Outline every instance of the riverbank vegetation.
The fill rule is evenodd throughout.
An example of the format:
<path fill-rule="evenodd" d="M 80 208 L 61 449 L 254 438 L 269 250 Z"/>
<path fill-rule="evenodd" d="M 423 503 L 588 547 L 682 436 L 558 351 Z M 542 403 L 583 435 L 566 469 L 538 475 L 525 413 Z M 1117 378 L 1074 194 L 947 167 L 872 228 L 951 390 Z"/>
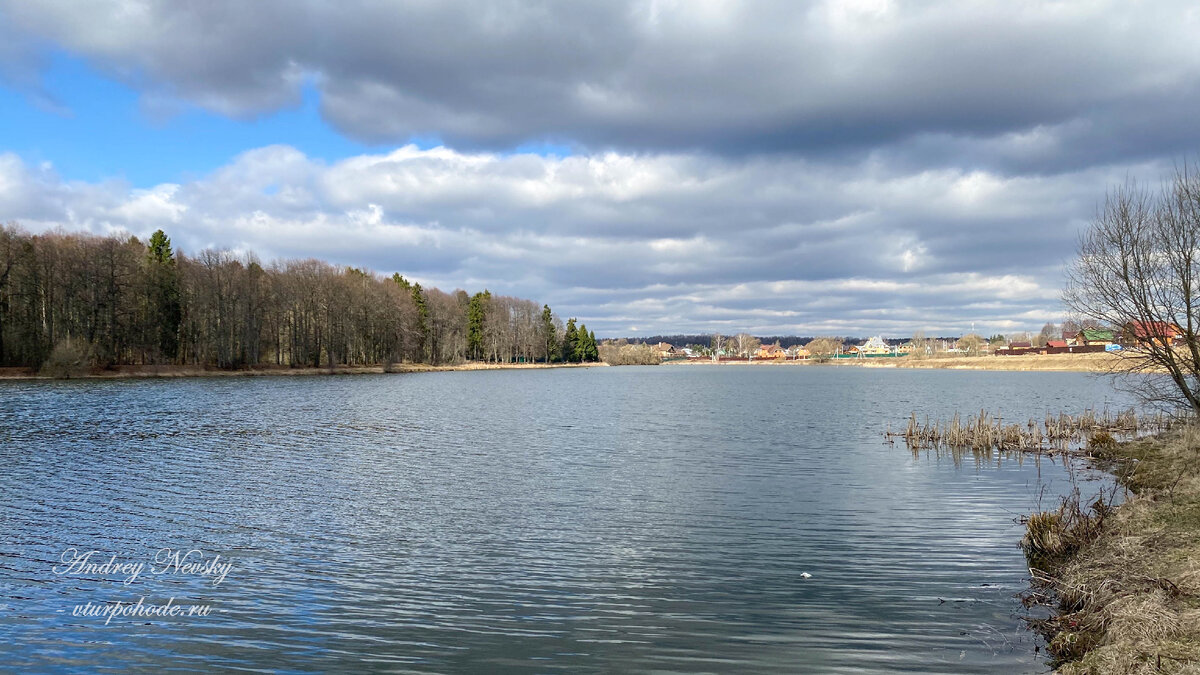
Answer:
<path fill-rule="evenodd" d="M 1118 438 L 1130 438 L 1139 434 L 1152 433 L 1169 429 L 1175 421 L 1175 417 L 1161 413 L 1139 416 L 1134 409 L 1118 412 L 1088 410 L 1078 415 L 1063 414 L 1055 415 L 1047 414 L 1043 420 L 1031 419 L 1026 421 L 1006 420 L 981 410 L 978 415 L 961 416 L 957 413 L 947 422 L 925 420 L 920 422 L 913 412 L 904 429 L 896 432 L 886 431 L 885 436 L 890 440 L 900 437 L 911 450 L 934 448 L 967 449 L 976 451 L 1033 452 L 1048 454 L 1087 454 L 1097 447 L 1108 447 Z"/>
<path fill-rule="evenodd" d="M 1185 164 L 1156 192 L 1130 182 L 1110 192 L 1095 220 L 1081 238 L 1078 257 L 1069 267 L 1064 302 L 1071 310 L 1102 325 L 1118 327 L 1136 344 L 1114 363 L 1111 371 L 1133 374 L 1125 383 L 1148 405 L 1185 410 L 1175 427 L 1157 435 L 1119 443 L 1107 433 L 1095 433 L 1087 444 L 1088 455 L 1108 465 L 1127 494 L 1118 507 L 1114 494 L 1085 502 L 1077 491 L 1053 510 L 1028 516 L 1023 544 L 1033 583 L 1025 601 L 1052 607 L 1052 617 L 1030 621 L 1045 635 L 1055 664 L 1062 673 L 1115 673 L 1200 672 L 1200 285 L 1200 166 Z"/>
<path fill-rule="evenodd" d="M 1200 672 L 1200 428 L 1191 423 L 1160 435 L 1122 443 L 1099 443 L 1090 448 L 1091 454 L 1111 464 L 1121 486 L 1128 490 L 1126 501 L 1114 510 L 1111 500 L 1081 501 L 1077 493 L 1052 511 L 1031 516 L 1027 521 L 1027 533 L 1022 543 L 1029 559 L 1034 586 L 1027 596 L 1027 604 L 1049 604 L 1057 614 L 1032 623 L 1047 636 L 1049 650 L 1062 673 L 1117 673 Z"/>
<path fill-rule="evenodd" d="M 1050 617 L 1032 615 L 1028 623 L 1045 637 L 1052 664 L 1060 673 L 1200 673 L 1200 426 L 1187 410 L 1175 415 L 1138 415 L 1133 410 L 1117 413 L 1086 411 L 1079 415 L 1060 415 L 1010 424 L 985 412 L 964 419 L 957 415 L 948 422 L 919 422 L 914 414 L 902 431 L 886 433 L 889 440 L 900 437 L 915 454 L 945 449 L 991 456 L 996 452 L 1062 455 L 1065 461 L 1088 461 L 1113 473 L 1117 481 L 1097 495 L 1085 498 L 1077 487 L 1051 509 L 1023 518 L 1026 531 L 1020 543 L 1028 562 L 1032 585 L 1022 596 L 1027 607 L 1049 607 Z"/>
<path fill-rule="evenodd" d="M 884 359 L 847 359 L 839 363 L 871 368 L 949 369 L 1024 372 L 1047 371 L 1065 371 L 1107 373 L 1121 370 L 1124 355 L 1120 352 L 1102 352 L 1089 354 L 1033 354 L 1018 356 L 977 357 L 949 354 L 920 358 L 908 356 Z"/>
<path fill-rule="evenodd" d="M 132 237 L 53 232 L 33 236 L 14 226 L 0 227 L 0 367 L 42 368 L 47 375 L 68 376 L 90 369 L 122 366 L 165 365 L 239 369 L 263 365 L 322 368 L 403 363 L 450 364 L 471 361 L 498 363 L 592 362 L 599 359 L 593 334 L 572 318 L 564 325 L 548 306 L 519 298 L 459 290 L 449 293 L 415 284 L 398 274 L 386 279 L 365 270 L 308 259 L 261 263 L 254 255 L 209 249 L 192 256 L 173 251 L 169 238 L 160 229 L 146 243 Z"/>

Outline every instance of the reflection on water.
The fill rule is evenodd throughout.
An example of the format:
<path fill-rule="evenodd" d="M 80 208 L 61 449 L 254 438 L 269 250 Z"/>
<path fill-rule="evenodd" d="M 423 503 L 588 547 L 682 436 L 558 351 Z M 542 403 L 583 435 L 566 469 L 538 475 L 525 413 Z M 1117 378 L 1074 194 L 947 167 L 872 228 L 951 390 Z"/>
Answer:
<path fill-rule="evenodd" d="M 1011 672 L 1044 670 L 1014 596 L 1026 584 L 1017 517 L 1069 488 L 1068 471 L 1060 462 L 1030 457 L 914 454 L 881 442 L 885 423 L 896 426 L 912 412 L 935 418 L 982 407 L 1016 418 L 1123 403 L 1104 380 L 1072 373 L 986 373 L 829 368 L 665 367 L 327 377 L 0 384 L 0 651 L 10 668 L 203 668 L 390 671 L 872 671 Z M 128 585 L 115 573 L 55 574 L 69 547 L 121 562 L 151 561 L 165 547 L 234 563 L 222 584 L 197 573 L 144 572 Z M 143 603 L 209 604 L 209 617 L 72 617 L 76 604 Z"/>

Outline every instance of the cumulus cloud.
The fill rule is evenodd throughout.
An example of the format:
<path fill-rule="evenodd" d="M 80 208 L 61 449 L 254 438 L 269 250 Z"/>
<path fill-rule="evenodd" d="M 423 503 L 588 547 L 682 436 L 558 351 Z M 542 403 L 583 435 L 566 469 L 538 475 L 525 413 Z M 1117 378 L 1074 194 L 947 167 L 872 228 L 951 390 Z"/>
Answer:
<path fill-rule="evenodd" d="M 735 158 L 691 153 L 640 155 L 614 153 L 566 158 L 406 147 L 326 164 L 285 145 L 248 150 L 214 172 L 189 182 L 136 190 L 120 182 L 89 183 L 64 181 L 48 166 L 30 166 L 13 154 L 0 155 L 0 211 L 36 230 L 58 226 L 102 232 L 126 230 L 143 237 L 161 226 L 188 253 L 211 246 L 254 251 L 267 258 L 312 256 L 389 273 L 395 271 L 447 290 L 462 287 L 537 298 L 584 320 L 602 336 L 666 331 L 751 330 L 763 334 L 906 334 L 914 329 L 960 332 L 972 322 L 998 330 L 1057 319 L 1062 262 L 1072 254 L 1077 231 L 1089 219 L 1102 188 L 1128 174 L 1158 176 L 1162 165 L 1113 166 L 1033 178 L 954 169 L 894 171 L 871 159 L 849 165 L 780 157 Z"/>
<path fill-rule="evenodd" d="M 391 143 L 420 135 L 440 137 L 455 148 L 510 148 L 522 142 L 550 139 L 595 150 L 694 150 L 724 153 L 867 151 L 900 143 L 904 162 L 935 162 L 952 152 L 998 168 L 1075 168 L 1120 157 L 1149 157 L 1196 146 L 1200 133 L 1190 116 L 1200 103 L 1199 12 L 1192 2 L 1132 3 L 1122 0 L 1081 3 L 999 0 L 964 3 L 884 0 L 754 1 L 603 0 L 561 3 L 515 1 L 386 3 L 277 0 L 183 3 L 166 0 L 37 1 L 1 0 L 0 21 L 23 44 L 54 44 L 90 59 L 96 66 L 142 90 L 150 100 L 177 99 L 232 116 L 251 117 L 296 104 L 307 81 L 321 91 L 321 109 L 330 123 L 357 139 Z"/>
<path fill-rule="evenodd" d="M 1200 107 L 1200 10 L 1191 3 L 882 0 L 632 0 L 429 2 L 318 1 L 0 0 L 0 82 L 27 92 L 45 108 L 57 105 L 39 76 L 47 55 L 65 51 L 141 93 L 145 110 L 200 108 L 243 120 L 297 105 L 312 87 L 326 122 L 346 135 L 390 149 L 326 162 L 287 145 L 251 149 L 202 177 L 136 189 L 120 181 L 82 182 L 59 177 L 53 167 L 0 153 L 0 216 L 39 230 L 58 226 L 146 234 L 161 226 L 188 252 L 212 245 L 288 257 L 313 256 L 410 276 L 443 287 L 484 288 L 545 300 L 607 334 L 749 329 L 759 333 L 906 333 L 917 328 L 958 332 L 972 323 L 1004 330 L 1057 318 L 1062 265 L 1107 186 L 1134 175 L 1155 181 L 1172 160 L 1200 147 L 1192 112 Z M 527 142 L 569 147 L 566 158 L 513 152 Z M 443 139 L 444 148 L 395 147 L 415 137 Z"/>

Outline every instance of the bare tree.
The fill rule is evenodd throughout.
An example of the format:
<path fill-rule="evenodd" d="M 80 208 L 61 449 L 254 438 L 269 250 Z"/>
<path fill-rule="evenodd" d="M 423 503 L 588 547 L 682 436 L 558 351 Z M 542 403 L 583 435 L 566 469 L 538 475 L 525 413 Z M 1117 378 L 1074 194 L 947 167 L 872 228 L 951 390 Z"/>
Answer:
<path fill-rule="evenodd" d="M 843 345 L 842 339 L 825 337 L 815 339 L 806 344 L 805 348 L 815 360 L 822 361 L 829 360 Z"/>
<path fill-rule="evenodd" d="M 932 350 L 930 341 L 923 330 L 914 331 L 911 339 L 912 349 L 911 356 L 916 359 L 922 359 L 931 354 Z"/>
<path fill-rule="evenodd" d="M 1079 242 L 1079 257 L 1068 268 L 1068 282 L 1063 302 L 1078 315 L 1146 337 L 1117 366 L 1123 371 L 1155 373 L 1160 376 L 1129 378 L 1125 380 L 1146 402 L 1185 407 L 1200 415 L 1200 293 L 1197 285 L 1200 281 L 1200 165 L 1185 164 L 1155 193 L 1130 182 L 1109 192 L 1103 207 Z"/>
<path fill-rule="evenodd" d="M 159 231 L 148 245 L 129 237 L 52 232 L 33 236 L 14 226 L 0 226 L 0 366 L 39 367 L 62 341 L 65 353 L 84 353 L 94 365 L 179 364 L 236 368 L 266 364 L 299 366 L 389 364 L 399 361 L 457 362 L 468 356 L 470 297 L 461 290 L 451 294 L 413 284 L 397 274 L 388 280 L 368 270 L 336 267 L 317 260 L 278 261 L 265 266 L 252 255 L 212 249 L 190 256 L 170 250 L 169 238 Z M 530 361 L 542 354 L 549 332 L 557 343 L 562 333 L 561 321 L 532 301 L 495 295 L 480 320 L 481 358 L 503 362 Z"/>
<path fill-rule="evenodd" d="M 8 300 L 6 291 L 16 263 L 18 244 L 18 235 L 15 224 L 0 225 L 0 307 L 7 305 Z M 6 312 L 0 311 L 0 364 L 5 363 L 5 352 Z"/>
<path fill-rule="evenodd" d="M 957 345 L 960 350 L 964 352 L 969 356 L 980 356 L 983 346 L 988 343 L 982 336 L 974 333 L 970 333 L 960 338 Z"/>
<path fill-rule="evenodd" d="M 711 340 L 712 357 L 714 362 L 719 361 L 720 354 L 727 340 L 721 333 L 714 333 Z"/>
<path fill-rule="evenodd" d="M 1044 324 L 1040 332 L 1034 339 L 1034 345 L 1040 347 L 1046 346 L 1050 340 L 1059 339 L 1061 335 L 1059 326 L 1051 322 Z"/>
<path fill-rule="evenodd" d="M 738 353 L 743 356 L 750 356 L 760 346 L 760 341 L 752 335 L 743 332 L 736 335 L 732 338 L 733 343 Z"/>

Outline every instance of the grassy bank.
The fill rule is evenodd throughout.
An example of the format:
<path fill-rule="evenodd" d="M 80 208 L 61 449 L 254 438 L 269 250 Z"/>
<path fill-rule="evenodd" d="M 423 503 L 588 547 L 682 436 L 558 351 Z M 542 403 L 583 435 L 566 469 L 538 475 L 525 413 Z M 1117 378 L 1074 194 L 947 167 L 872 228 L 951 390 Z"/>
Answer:
<path fill-rule="evenodd" d="M 1129 498 L 1117 508 L 1068 501 L 1061 510 L 1030 517 L 1024 545 L 1029 556 L 1036 587 L 1030 596 L 1051 602 L 1058 614 L 1038 625 L 1046 634 L 1061 673 L 1200 673 L 1200 427 L 1190 425 L 1153 437 L 1124 443 L 1102 442 L 1091 453 L 1110 465 L 1120 484 L 1129 489 Z"/>
<path fill-rule="evenodd" d="M 1086 354 L 1035 354 L 1019 356 L 938 356 L 923 358 L 904 357 L 891 359 L 871 359 L 849 360 L 865 367 L 980 370 L 1005 371 L 1063 371 L 1106 372 L 1121 364 L 1120 354 L 1107 353 Z"/>
<path fill-rule="evenodd" d="M 568 368 L 608 366 L 604 363 L 568 364 L 564 363 L 546 364 L 519 363 L 515 364 L 470 362 L 450 365 L 402 364 L 351 367 L 339 366 L 325 368 L 274 366 L 266 366 L 234 370 L 198 368 L 193 366 L 120 366 L 109 369 L 96 369 L 72 375 L 69 379 L 167 378 L 184 377 L 299 376 L 369 374 L 456 371 Z M 31 369 L 19 368 L 0 368 L 0 379 L 55 379 Z"/>

